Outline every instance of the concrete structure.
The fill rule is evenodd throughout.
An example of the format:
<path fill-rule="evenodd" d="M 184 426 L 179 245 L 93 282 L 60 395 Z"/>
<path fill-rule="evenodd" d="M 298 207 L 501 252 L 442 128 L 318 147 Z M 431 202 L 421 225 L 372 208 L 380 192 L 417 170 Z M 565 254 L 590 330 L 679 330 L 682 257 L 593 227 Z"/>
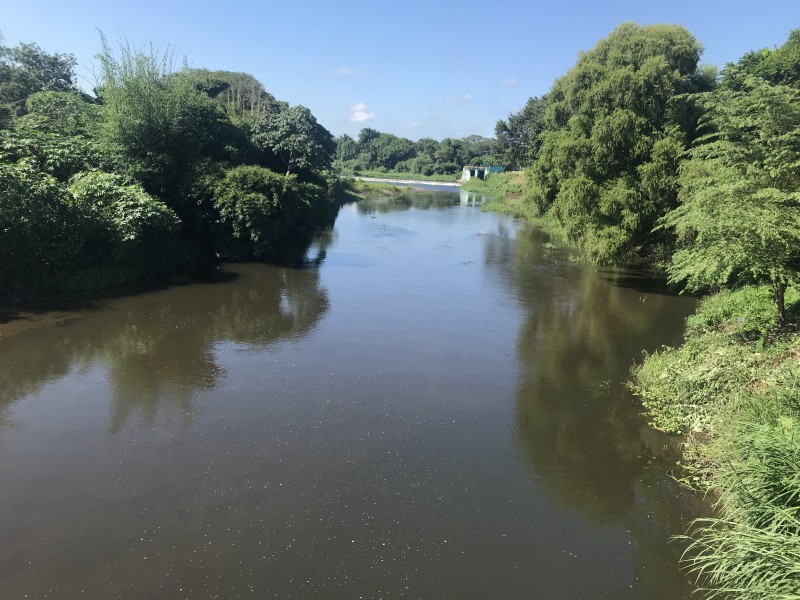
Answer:
<path fill-rule="evenodd" d="M 492 165 L 486 166 L 470 166 L 468 165 L 463 167 L 462 174 L 460 181 L 468 181 L 473 178 L 477 178 L 482 180 L 485 179 L 486 175 L 490 173 L 496 173 L 503 172 L 504 168 L 501 166 Z"/>

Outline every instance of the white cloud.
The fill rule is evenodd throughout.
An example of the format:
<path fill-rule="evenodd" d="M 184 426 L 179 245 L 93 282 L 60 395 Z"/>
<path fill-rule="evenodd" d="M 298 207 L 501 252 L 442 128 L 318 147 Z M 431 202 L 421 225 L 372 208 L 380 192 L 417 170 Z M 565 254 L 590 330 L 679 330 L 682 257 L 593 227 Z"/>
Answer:
<path fill-rule="evenodd" d="M 350 114 L 348 118 L 349 121 L 355 123 L 361 123 L 373 120 L 375 117 L 375 112 L 369 112 L 367 105 L 363 103 L 358 103 L 352 106 L 349 109 Z"/>
<path fill-rule="evenodd" d="M 462 96 L 462 98 L 463 100 L 468 102 L 469 101 L 473 98 L 472 94 L 468 93 L 467 93 Z"/>
<path fill-rule="evenodd" d="M 354 71 L 352 67 L 347 66 L 344 66 L 333 69 L 333 74 L 339 76 L 343 76 L 345 77 L 351 75 Z"/>
<path fill-rule="evenodd" d="M 518 81 L 514 78 L 507 78 L 500 82 L 500 85 L 504 87 L 511 87 L 516 85 Z"/>

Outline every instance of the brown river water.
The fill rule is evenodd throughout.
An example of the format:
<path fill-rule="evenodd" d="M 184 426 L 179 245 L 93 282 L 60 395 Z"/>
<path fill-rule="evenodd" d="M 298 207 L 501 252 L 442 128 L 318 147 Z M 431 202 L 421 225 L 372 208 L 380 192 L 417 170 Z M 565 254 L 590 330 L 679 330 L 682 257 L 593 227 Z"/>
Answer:
<path fill-rule="evenodd" d="M 227 264 L 216 279 L 96 302 L 83 310 L 32 315 L 0 325 L 0 597 L 4 599 L 517 599 L 687 599 L 693 586 L 677 566 L 683 547 L 673 540 L 701 507 L 668 476 L 677 458 L 675 441 L 646 427 L 640 406 L 624 387 L 630 367 L 645 351 L 678 342 L 693 300 L 662 293 L 659 283 L 634 270 L 586 268 L 539 232 L 504 216 L 481 212 L 466 193 L 433 192 L 344 206 L 332 231 L 322 233 L 303 263 L 288 267 L 264 264 Z"/>

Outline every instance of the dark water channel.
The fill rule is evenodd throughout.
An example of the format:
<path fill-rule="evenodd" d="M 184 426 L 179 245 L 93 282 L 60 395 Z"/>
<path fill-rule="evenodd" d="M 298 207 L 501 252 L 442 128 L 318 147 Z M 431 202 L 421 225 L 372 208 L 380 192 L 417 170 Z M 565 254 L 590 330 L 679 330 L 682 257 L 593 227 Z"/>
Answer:
<path fill-rule="evenodd" d="M 503 216 L 488 214 L 451 192 L 344 206 L 333 231 L 324 235 L 303 269 L 253 264 L 227 266 L 219 281 L 191 284 L 104 302 L 89 310 L 0 326 L 0 598 L 383 599 L 675 599 L 688 597 L 691 587 L 676 566 L 681 547 L 669 542 L 696 508 L 666 474 L 676 459 L 673 442 L 646 428 L 623 382 L 641 351 L 677 342 L 692 301 L 665 295 L 635 271 L 585 269 L 540 234 Z"/>

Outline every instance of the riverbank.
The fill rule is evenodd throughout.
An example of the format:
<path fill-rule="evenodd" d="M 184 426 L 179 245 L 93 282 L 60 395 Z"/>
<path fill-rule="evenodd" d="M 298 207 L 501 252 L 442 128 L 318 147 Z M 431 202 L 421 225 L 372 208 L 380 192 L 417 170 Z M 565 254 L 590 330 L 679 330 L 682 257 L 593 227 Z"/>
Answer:
<path fill-rule="evenodd" d="M 353 180 L 364 181 L 374 183 L 383 183 L 392 185 L 396 184 L 419 185 L 433 185 L 457 188 L 462 186 L 460 182 L 445 181 L 412 179 L 381 177 L 370 177 L 354 176 Z"/>
<path fill-rule="evenodd" d="M 361 169 L 356 172 L 349 170 L 345 171 L 350 175 L 356 177 L 360 177 L 390 180 L 411 180 L 419 182 L 436 183 L 458 183 L 460 175 L 460 171 L 456 174 L 442 174 L 426 175 L 419 173 L 406 172 L 398 171 L 398 172 Z"/>
<path fill-rule="evenodd" d="M 794 324 L 791 330 L 776 331 L 771 288 L 765 286 L 744 288 L 707 297 L 687 322 L 685 343 L 650 355 L 632 371 L 632 387 L 647 409 L 654 427 L 686 437 L 681 481 L 718 499 L 718 518 L 696 521 L 689 537 L 693 543 L 685 560 L 702 584 L 737 597 L 759 599 L 796 596 L 800 590 L 800 414 L 800 335 L 796 329 L 800 312 L 800 294 L 795 290 L 786 293 L 787 317 Z"/>

